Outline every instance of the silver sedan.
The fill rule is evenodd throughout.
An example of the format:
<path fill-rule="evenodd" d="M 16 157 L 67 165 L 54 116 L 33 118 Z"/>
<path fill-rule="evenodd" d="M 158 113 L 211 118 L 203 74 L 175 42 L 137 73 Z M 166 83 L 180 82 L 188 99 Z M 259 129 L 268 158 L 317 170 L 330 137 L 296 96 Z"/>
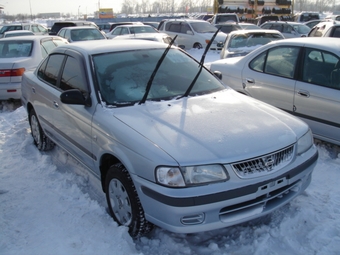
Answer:
<path fill-rule="evenodd" d="M 241 57 L 219 60 L 210 64 L 211 71 L 220 71 L 224 82 L 237 91 L 268 103 L 301 118 L 311 127 L 315 137 L 325 141 L 340 145 L 340 119 L 339 115 L 340 103 L 340 40 L 337 38 L 298 38 L 294 39 L 288 39 L 272 42 L 255 50 L 242 58 Z"/>

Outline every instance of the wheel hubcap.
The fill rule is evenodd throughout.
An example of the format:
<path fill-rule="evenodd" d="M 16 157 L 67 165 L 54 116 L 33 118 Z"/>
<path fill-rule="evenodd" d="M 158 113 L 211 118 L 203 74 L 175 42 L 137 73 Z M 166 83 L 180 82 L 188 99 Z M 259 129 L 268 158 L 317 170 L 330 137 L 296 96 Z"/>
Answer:
<path fill-rule="evenodd" d="M 127 192 L 124 186 L 120 181 L 116 179 L 112 179 L 109 186 L 109 196 L 112 209 L 114 215 L 121 225 L 123 225 L 127 226 L 131 223 L 132 217 L 132 211 L 129 197 L 128 196 Z"/>
<path fill-rule="evenodd" d="M 31 129 L 33 137 L 37 144 L 40 144 L 40 133 L 39 124 L 37 119 L 35 115 L 32 115 L 31 120 Z"/>

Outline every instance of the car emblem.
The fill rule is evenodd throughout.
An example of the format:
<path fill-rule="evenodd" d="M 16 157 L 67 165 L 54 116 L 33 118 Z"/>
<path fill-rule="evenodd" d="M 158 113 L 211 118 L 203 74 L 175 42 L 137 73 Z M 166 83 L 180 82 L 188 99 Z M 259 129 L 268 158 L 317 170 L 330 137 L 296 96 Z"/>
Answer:
<path fill-rule="evenodd" d="M 272 155 L 271 156 L 265 157 L 263 158 L 264 166 L 266 167 L 267 171 L 271 171 L 273 169 L 275 161 L 274 163 L 274 159 Z"/>

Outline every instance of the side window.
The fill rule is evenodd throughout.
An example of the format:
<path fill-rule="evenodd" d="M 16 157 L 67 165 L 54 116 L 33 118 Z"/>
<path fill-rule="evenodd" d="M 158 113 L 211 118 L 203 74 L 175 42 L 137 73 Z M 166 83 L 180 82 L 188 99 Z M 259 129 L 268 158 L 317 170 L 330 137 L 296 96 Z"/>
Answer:
<path fill-rule="evenodd" d="M 41 43 L 41 48 L 43 57 L 46 57 L 53 49 L 57 47 L 53 42 L 52 40 L 46 40 Z"/>
<path fill-rule="evenodd" d="M 265 24 L 261 27 L 265 29 L 270 29 L 272 25 L 270 24 Z"/>
<path fill-rule="evenodd" d="M 168 23 L 166 26 L 166 31 L 174 32 L 176 33 L 180 33 L 181 27 L 182 26 L 178 23 L 170 23 L 168 27 Z"/>
<path fill-rule="evenodd" d="M 37 26 L 38 25 L 32 25 L 31 30 L 35 33 L 36 33 L 40 32 Z"/>
<path fill-rule="evenodd" d="M 116 29 L 111 33 L 114 35 L 120 35 L 122 28 L 118 28 Z"/>
<path fill-rule="evenodd" d="M 44 26 L 39 25 L 37 26 L 39 31 L 42 32 L 47 32 L 46 28 L 42 27 Z"/>
<path fill-rule="evenodd" d="M 84 93 L 88 92 L 86 80 L 84 76 L 84 70 L 82 70 L 82 66 L 77 59 L 74 58 L 69 56 L 66 61 L 63 71 L 61 79 L 60 87 L 62 90 L 77 89 Z"/>
<path fill-rule="evenodd" d="M 340 60 L 337 56 L 332 53 L 315 49 L 308 48 L 305 50 L 304 61 L 304 68 L 302 77 L 302 81 L 314 84 L 333 88 L 340 89 Z"/>
<path fill-rule="evenodd" d="M 123 29 L 122 27 L 121 33 L 122 35 L 127 34 L 129 34 L 129 29 L 124 27 Z"/>
<path fill-rule="evenodd" d="M 265 73 L 271 74 L 288 78 L 293 78 L 299 51 L 301 49 L 298 47 L 278 47 L 276 48 L 270 49 L 268 52 L 264 70 Z"/>
<path fill-rule="evenodd" d="M 251 61 L 249 66 L 250 66 L 251 69 L 255 71 L 262 72 L 263 72 L 265 60 L 266 60 L 267 51 L 265 52 L 264 52 Z"/>
<path fill-rule="evenodd" d="M 63 30 L 59 31 L 59 36 L 60 36 L 64 38 L 65 38 L 65 29 L 61 29 Z"/>
<path fill-rule="evenodd" d="M 191 31 L 191 29 L 189 25 L 185 23 L 182 23 L 181 25 L 181 29 L 180 33 L 182 33 L 186 34 L 188 32 L 186 31 Z"/>
<path fill-rule="evenodd" d="M 281 32 L 286 33 L 292 33 L 293 29 L 293 27 L 287 24 L 286 24 L 284 25 L 283 26 L 283 31 Z"/>
<path fill-rule="evenodd" d="M 283 26 L 280 24 L 273 24 L 271 28 L 269 29 L 279 30 L 277 31 L 283 32 Z"/>
<path fill-rule="evenodd" d="M 41 70 L 43 72 L 42 76 L 38 76 L 40 77 L 47 82 L 55 86 L 56 86 L 57 82 L 58 75 L 64 59 L 64 55 L 58 54 L 54 54 L 56 55 L 51 55 L 47 60 L 47 64 L 45 70 L 46 71 Z M 40 69 L 39 70 L 38 72 L 40 72 Z"/>
<path fill-rule="evenodd" d="M 23 28 L 23 30 L 31 30 L 30 27 L 30 25 L 24 25 Z M 15 31 L 16 30 L 20 30 L 21 28 L 16 27 Z"/>
<path fill-rule="evenodd" d="M 336 26 L 336 28 L 335 26 L 332 32 L 331 37 L 335 37 L 340 38 L 340 26 Z"/>

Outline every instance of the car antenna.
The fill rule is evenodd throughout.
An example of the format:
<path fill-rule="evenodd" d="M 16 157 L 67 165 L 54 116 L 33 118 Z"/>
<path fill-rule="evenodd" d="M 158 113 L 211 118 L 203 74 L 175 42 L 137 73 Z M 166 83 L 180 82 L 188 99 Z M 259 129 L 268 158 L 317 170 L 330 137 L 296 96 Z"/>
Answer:
<path fill-rule="evenodd" d="M 178 99 L 185 97 L 187 97 L 190 93 L 201 72 L 202 70 L 205 58 L 206 55 L 211 45 L 221 28 L 221 27 L 217 29 L 217 30 L 214 34 L 206 47 L 204 52 L 202 56 L 199 64 L 200 64 L 198 73 L 196 75 L 190 85 L 186 91 L 182 96 L 177 98 Z"/>
<path fill-rule="evenodd" d="M 152 83 L 157 72 L 164 59 L 171 47 L 174 43 L 177 37 L 177 34 L 171 41 L 164 52 L 163 53 L 161 57 L 158 61 L 152 74 L 151 75 L 146 87 L 145 93 L 142 99 L 140 100 L 139 105 L 145 103 L 146 100 L 148 95 L 151 88 Z"/>

